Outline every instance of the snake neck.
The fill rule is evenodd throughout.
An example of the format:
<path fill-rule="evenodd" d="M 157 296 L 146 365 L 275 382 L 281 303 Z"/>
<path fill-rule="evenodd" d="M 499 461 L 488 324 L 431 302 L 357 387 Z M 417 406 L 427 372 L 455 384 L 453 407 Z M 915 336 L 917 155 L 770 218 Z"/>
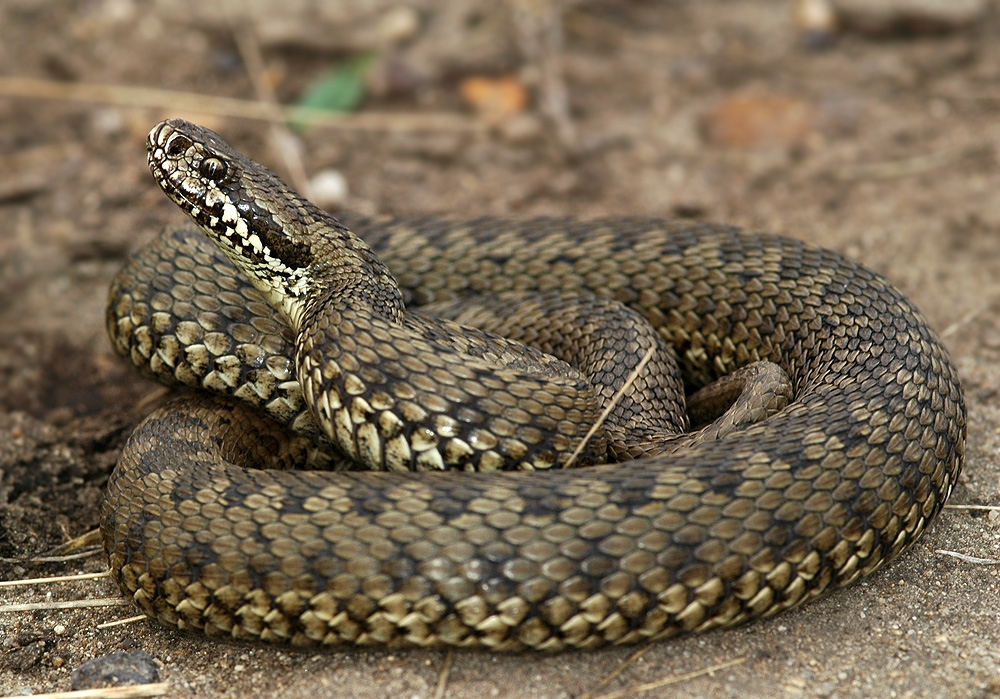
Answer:
<path fill-rule="evenodd" d="M 368 245 L 337 221 L 286 185 L 276 174 L 238 153 L 214 132 L 180 119 L 164 121 L 152 129 L 147 140 L 148 161 L 153 177 L 171 200 L 181 207 L 297 331 L 319 301 L 331 296 L 350 297 L 368 305 L 369 310 L 397 324 L 402 320 L 404 305 L 399 288 L 387 267 L 375 255 Z"/>

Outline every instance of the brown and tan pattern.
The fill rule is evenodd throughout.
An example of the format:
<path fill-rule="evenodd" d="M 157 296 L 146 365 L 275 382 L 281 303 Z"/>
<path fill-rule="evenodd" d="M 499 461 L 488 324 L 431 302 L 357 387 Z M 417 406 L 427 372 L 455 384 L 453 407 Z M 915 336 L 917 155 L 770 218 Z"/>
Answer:
<path fill-rule="evenodd" d="M 136 430 L 111 480 L 102 527 L 115 579 L 146 613 L 170 625 L 207 634 L 295 643 L 482 646 L 502 650 L 595 647 L 727 626 L 787 609 L 877 569 L 906 548 L 940 510 L 962 468 L 966 412 L 957 374 L 942 346 L 913 306 L 878 275 L 836 254 L 791 240 L 704 224 L 643 219 L 565 220 L 436 219 L 359 222 L 348 231 L 206 130 L 173 120 L 150 133 L 150 162 L 159 183 L 255 282 L 241 281 L 230 263 L 189 228 L 171 229 L 118 275 L 109 304 L 109 329 L 118 350 L 168 381 L 224 390 L 321 439 L 326 453 L 391 469 L 541 468 L 564 464 L 597 411 L 590 382 L 542 358 L 521 369 L 516 346 L 498 369 L 493 341 L 451 337 L 448 322 L 416 318 L 404 308 L 482 294 L 542 292 L 522 305 L 597 294 L 625 304 L 646 319 L 676 356 L 685 385 L 695 388 L 762 359 L 780 366 L 790 380 L 793 400 L 767 419 L 733 425 L 665 455 L 582 469 L 518 473 L 334 473 L 282 469 L 294 463 L 327 461 L 310 442 L 229 397 L 187 396 L 158 411 Z M 603 446 L 599 438 L 581 461 L 599 460 Z"/>

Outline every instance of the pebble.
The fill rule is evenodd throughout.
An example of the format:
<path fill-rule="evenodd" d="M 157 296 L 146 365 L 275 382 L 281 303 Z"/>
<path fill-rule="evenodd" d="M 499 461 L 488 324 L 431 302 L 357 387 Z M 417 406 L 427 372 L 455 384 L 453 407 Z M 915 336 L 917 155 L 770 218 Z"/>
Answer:
<path fill-rule="evenodd" d="M 334 169 L 319 170 L 310 180 L 309 185 L 312 201 L 322 208 L 339 208 L 344 204 L 348 196 L 348 185 L 346 177 L 339 171 Z"/>
<path fill-rule="evenodd" d="M 379 38 L 387 43 L 398 44 L 413 38 L 418 32 L 420 28 L 420 18 L 416 10 L 410 7 L 399 6 L 388 10 L 378 21 L 376 31 Z"/>
<path fill-rule="evenodd" d="M 820 50 L 828 48 L 835 42 L 838 29 L 836 14 L 829 0 L 799 0 L 795 3 L 793 18 L 805 47 L 811 50 Z"/>
<path fill-rule="evenodd" d="M 141 650 L 137 650 L 130 653 L 117 652 L 88 661 L 82 664 L 72 672 L 71 683 L 72 690 L 93 689 L 105 687 L 145 684 L 159 681 L 159 670 L 155 661 L 149 654 Z"/>

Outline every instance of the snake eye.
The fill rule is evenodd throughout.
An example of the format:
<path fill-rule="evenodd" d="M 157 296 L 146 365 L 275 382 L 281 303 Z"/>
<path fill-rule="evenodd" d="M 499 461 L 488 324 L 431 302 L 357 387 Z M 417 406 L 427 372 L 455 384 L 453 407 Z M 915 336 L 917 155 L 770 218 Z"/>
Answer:
<path fill-rule="evenodd" d="M 205 177 L 213 181 L 217 181 L 223 178 L 226 172 L 226 166 L 220 159 L 212 157 L 204 159 L 199 168 L 199 172 Z"/>
<path fill-rule="evenodd" d="M 164 148 L 164 152 L 170 156 L 176 156 L 185 153 L 192 145 L 192 141 L 186 136 L 180 134 L 176 134 L 169 139 Z"/>

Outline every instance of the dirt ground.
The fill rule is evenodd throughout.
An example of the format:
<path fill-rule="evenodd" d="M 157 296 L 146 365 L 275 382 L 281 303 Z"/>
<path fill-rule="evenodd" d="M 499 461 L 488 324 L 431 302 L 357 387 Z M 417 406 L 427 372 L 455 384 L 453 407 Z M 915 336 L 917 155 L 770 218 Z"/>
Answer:
<path fill-rule="evenodd" d="M 966 29 L 902 35 L 844 31 L 827 50 L 807 50 L 788 2 L 611 0 L 578 4 L 561 14 L 564 46 L 528 41 L 545 35 L 545 3 L 522 0 L 520 34 L 508 6 L 490 2 L 411 3 L 405 12 L 387 2 L 322 3 L 249 2 L 243 16 L 261 39 L 267 76 L 285 102 L 337 60 L 370 49 L 381 59 L 362 111 L 393 116 L 351 128 L 318 128 L 301 135 L 307 173 L 333 168 L 346 178 L 348 193 L 338 208 L 349 213 L 633 214 L 695 216 L 791 235 L 850 254 L 889 277 L 915 301 L 943 336 L 963 376 L 969 411 L 968 461 L 951 505 L 1000 505 L 1000 197 L 1000 30 L 995 7 Z M 144 649 L 159 662 L 171 696 L 515 697 L 652 696 L 705 697 L 984 697 L 1000 695 L 1000 567 L 961 561 L 938 550 L 1000 559 L 1000 519 L 994 511 L 947 509 L 913 550 L 878 575 L 816 603 L 759 624 L 651 646 L 549 656 L 353 650 L 317 653 L 209 642 L 168 632 L 145 621 L 101 630 L 96 625 L 134 614 L 130 607 L 0 613 L 0 695 L 67 690 L 74 667 L 115 650 Z M 162 394 L 114 355 L 104 332 L 103 310 L 108 283 L 127 255 L 181 214 L 152 183 L 144 163 L 144 134 L 159 119 L 181 115 L 216 129 L 241 150 L 281 170 L 262 122 L 163 106 L 77 102 L 11 95 L 5 82 L 0 95 L 0 580 L 103 570 L 103 555 L 56 564 L 30 561 L 97 526 L 100 495 L 124 438 Z M 252 99 L 255 91 L 224 15 L 213 15 L 213 4 L 146 0 L 5 0 L 0 6 L 0 75 L 81 84 L 142 86 Z M 463 78 L 512 74 L 534 96 L 525 112 L 489 130 L 459 97 Z M 0 590 L 0 605 L 119 596 L 105 580 Z M 412 114 L 454 114 L 415 131 Z M 638 695 L 638 688 L 670 678 L 679 680 Z M 559 85 L 565 86 L 568 109 L 559 116 Z"/>

